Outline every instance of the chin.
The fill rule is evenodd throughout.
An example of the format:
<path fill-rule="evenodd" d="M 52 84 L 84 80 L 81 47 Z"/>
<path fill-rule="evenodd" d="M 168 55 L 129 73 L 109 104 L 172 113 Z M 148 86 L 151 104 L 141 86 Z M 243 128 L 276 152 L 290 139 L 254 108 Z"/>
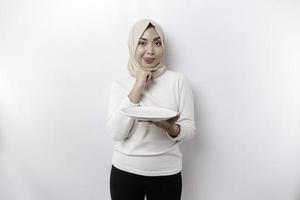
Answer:
<path fill-rule="evenodd" d="M 153 68 L 157 65 L 153 66 L 155 65 L 140 65 L 144 68 Z"/>
<path fill-rule="evenodd" d="M 145 68 L 154 68 L 156 66 L 142 66 Z"/>
<path fill-rule="evenodd" d="M 159 63 L 155 64 L 154 65 L 152 64 L 143 64 L 142 67 L 147 68 L 155 68 Z"/>

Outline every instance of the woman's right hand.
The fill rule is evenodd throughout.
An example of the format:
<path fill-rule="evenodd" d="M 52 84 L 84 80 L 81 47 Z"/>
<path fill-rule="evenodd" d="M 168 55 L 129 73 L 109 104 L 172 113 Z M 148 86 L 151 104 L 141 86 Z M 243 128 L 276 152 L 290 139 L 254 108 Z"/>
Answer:
<path fill-rule="evenodd" d="M 137 71 L 136 76 L 135 84 L 128 96 L 131 102 L 133 103 L 137 103 L 139 102 L 142 95 L 143 90 L 151 85 L 153 80 L 153 73 L 156 69 L 155 67 L 154 69 L 148 70 L 148 71 L 140 69 Z"/>
<path fill-rule="evenodd" d="M 151 84 L 153 80 L 152 74 L 153 70 L 152 71 L 148 71 L 142 70 L 141 69 L 137 71 L 136 76 L 135 86 L 141 89 L 142 90 L 143 90 L 151 85 Z"/>

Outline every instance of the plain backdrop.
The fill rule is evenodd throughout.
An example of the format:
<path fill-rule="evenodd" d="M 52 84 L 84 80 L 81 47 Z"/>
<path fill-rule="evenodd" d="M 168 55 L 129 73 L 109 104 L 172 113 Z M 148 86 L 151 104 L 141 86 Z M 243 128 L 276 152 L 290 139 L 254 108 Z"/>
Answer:
<path fill-rule="evenodd" d="M 300 2 L 296 0 L 226 0 L 151 0 L 108 0 L 104 1 L 94 0 L 0 0 L 0 200 L 109 200 L 109 177 L 113 144 L 109 130 L 105 126 L 110 85 L 113 80 L 128 76 L 127 67 L 128 55 L 127 39 L 130 26 L 138 19 L 150 18 L 158 22 L 164 29 L 166 41 L 165 62 L 168 69 L 184 73 L 191 83 L 194 95 L 197 135 L 194 139 L 181 144 L 183 155 L 183 200 L 300 200 L 300 13 Z"/>

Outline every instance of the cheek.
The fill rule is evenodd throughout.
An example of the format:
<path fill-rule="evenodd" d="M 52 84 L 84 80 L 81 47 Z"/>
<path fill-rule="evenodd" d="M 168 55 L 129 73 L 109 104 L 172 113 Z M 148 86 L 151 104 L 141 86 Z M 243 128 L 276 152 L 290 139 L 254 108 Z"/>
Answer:
<path fill-rule="evenodd" d="M 160 47 L 160 49 L 157 49 L 156 52 L 157 57 L 159 57 L 159 58 L 163 56 L 163 51 Z"/>
<path fill-rule="evenodd" d="M 137 48 L 135 53 L 135 57 L 138 58 L 142 56 L 143 54 L 143 49 L 139 48 Z"/>

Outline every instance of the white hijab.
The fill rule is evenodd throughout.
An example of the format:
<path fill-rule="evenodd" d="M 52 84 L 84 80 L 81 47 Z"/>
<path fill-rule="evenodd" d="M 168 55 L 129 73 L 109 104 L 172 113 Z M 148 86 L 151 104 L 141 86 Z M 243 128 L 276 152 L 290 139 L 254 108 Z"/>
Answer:
<path fill-rule="evenodd" d="M 129 35 L 128 42 L 129 51 L 130 55 L 128 63 L 128 70 L 131 76 L 135 77 L 136 73 L 139 69 L 143 69 L 143 67 L 139 65 L 135 58 L 135 52 L 140 38 L 150 23 L 151 24 L 155 27 L 155 28 L 157 32 L 161 39 L 163 51 L 164 51 L 164 35 L 162 29 L 159 24 L 158 25 L 155 21 L 148 19 L 143 19 L 138 21 L 131 27 Z M 152 73 L 152 77 L 155 78 L 159 77 L 161 75 L 165 72 L 166 68 L 165 64 L 159 63 L 155 68 L 157 69 Z"/>

